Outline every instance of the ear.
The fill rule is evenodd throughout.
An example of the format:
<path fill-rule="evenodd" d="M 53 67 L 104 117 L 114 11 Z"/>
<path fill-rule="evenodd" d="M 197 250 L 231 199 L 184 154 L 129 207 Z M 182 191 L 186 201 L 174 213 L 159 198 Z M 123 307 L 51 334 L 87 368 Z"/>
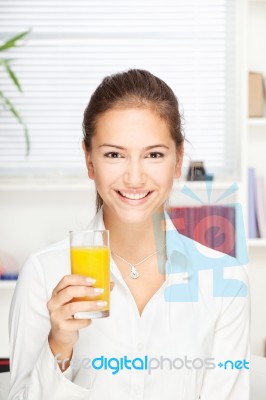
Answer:
<path fill-rule="evenodd" d="M 180 145 L 176 151 L 176 163 L 174 177 L 178 179 L 179 178 L 180 178 L 182 171 L 183 158 L 184 152 L 184 148 L 183 144 L 181 145 Z"/>
<path fill-rule="evenodd" d="M 87 168 L 89 178 L 94 180 L 95 176 L 94 171 L 94 167 L 92 162 L 91 153 L 92 152 L 88 152 L 85 146 L 84 141 L 82 143 L 82 147 L 84 152 L 85 160 Z"/>

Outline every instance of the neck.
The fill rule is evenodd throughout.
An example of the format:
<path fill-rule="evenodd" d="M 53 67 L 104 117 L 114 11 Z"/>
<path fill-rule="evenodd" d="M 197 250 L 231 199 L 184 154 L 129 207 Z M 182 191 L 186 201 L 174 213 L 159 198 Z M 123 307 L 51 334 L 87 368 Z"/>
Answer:
<path fill-rule="evenodd" d="M 155 238 L 155 234 L 154 225 L 152 217 L 144 221 L 144 220 L 139 223 L 126 223 L 118 217 L 114 217 L 108 209 L 103 208 L 103 216 L 105 227 L 110 230 L 110 243 L 111 251 L 133 263 L 137 263 L 138 261 L 161 248 L 165 245 L 165 235 L 163 231 L 156 233 L 156 241 Z M 159 238 L 159 234 L 162 236 Z"/>

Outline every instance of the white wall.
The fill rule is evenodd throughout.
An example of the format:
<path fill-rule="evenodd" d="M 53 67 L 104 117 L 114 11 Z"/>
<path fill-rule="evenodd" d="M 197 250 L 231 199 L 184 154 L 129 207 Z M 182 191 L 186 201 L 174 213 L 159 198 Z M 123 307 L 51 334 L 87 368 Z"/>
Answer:
<path fill-rule="evenodd" d="M 265 349 L 266 333 L 266 314 L 265 310 L 266 298 L 266 245 L 260 247 L 250 247 L 250 254 L 249 272 L 251 295 L 251 324 L 252 352 L 257 355 L 266 355 Z M 266 55 L 265 48 L 266 26 L 266 1 L 253 1 L 249 4 L 248 13 L 247 40 L 247 45 L 248 71 L 262 72 L 266 79 Z M 266 177 L 266 160 L 265 156 L 266 146 L 266 123 L 257 126 L 249 124 L 247 142 L 247 165 L 255 168 L 257 174 Z M 265 106 L 264 116 L 266 116 L 266 101 Z"/>

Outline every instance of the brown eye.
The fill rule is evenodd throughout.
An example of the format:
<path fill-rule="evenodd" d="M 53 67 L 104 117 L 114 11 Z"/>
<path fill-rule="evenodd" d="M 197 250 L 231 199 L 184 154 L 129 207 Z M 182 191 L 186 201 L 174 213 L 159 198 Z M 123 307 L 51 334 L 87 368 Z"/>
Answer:
<path fill-rule="evenodd" d="M 148 158 L 160 158 L 164 157 L 164 154 L 159 152 L 152 152 L 148 155 L 151 156 Z"/>
<path fill-rule="evenodd" d="M 119 153 L 115 152 L 107 152 L 109 153 L 105 153 L 104 156 L 108 158 L 119 158 L 121 157 Z"/>

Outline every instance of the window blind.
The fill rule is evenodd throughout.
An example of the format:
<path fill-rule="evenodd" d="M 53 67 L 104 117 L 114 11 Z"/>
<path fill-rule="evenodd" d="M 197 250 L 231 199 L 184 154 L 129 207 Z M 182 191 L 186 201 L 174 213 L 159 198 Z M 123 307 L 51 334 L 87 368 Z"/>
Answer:
<path fill-rule="evenodd" d="M 0 7 L 1 42 L 31 27 L 31 33 L 18 47 L 0 55 L 12 59 L 12 66 L 20 81 L 24 94 L 19 93 L 2 70 L 0 74 L 0 88 L 12 101 L 28 126 L 31 142 L 30 156 L 25 157 L 25 143 L 22 128 L 8 112 L 3 109 L 0 118 L 0 175 L 28 175 L 32 176 L 77 175 L 84 173 L 84 164 L 81 148 L 83 111 L 92 93 L 104 76 L 131 68 L 144 68 L 163 79 L 171 86 L 178 98 L 184 119 L 184 131 L 190 143 L 185 150 L 185 166 L 191 160 L 203 160 L 208 171 L 220 175 L 230 175 L 236 166 L 235 125 L 233 107 L 236 92 L 234 83 L 235 71 L 234 49 L 235 43 L 235 0 L 114 0 L 49 0 L 1 0 Z"/>

